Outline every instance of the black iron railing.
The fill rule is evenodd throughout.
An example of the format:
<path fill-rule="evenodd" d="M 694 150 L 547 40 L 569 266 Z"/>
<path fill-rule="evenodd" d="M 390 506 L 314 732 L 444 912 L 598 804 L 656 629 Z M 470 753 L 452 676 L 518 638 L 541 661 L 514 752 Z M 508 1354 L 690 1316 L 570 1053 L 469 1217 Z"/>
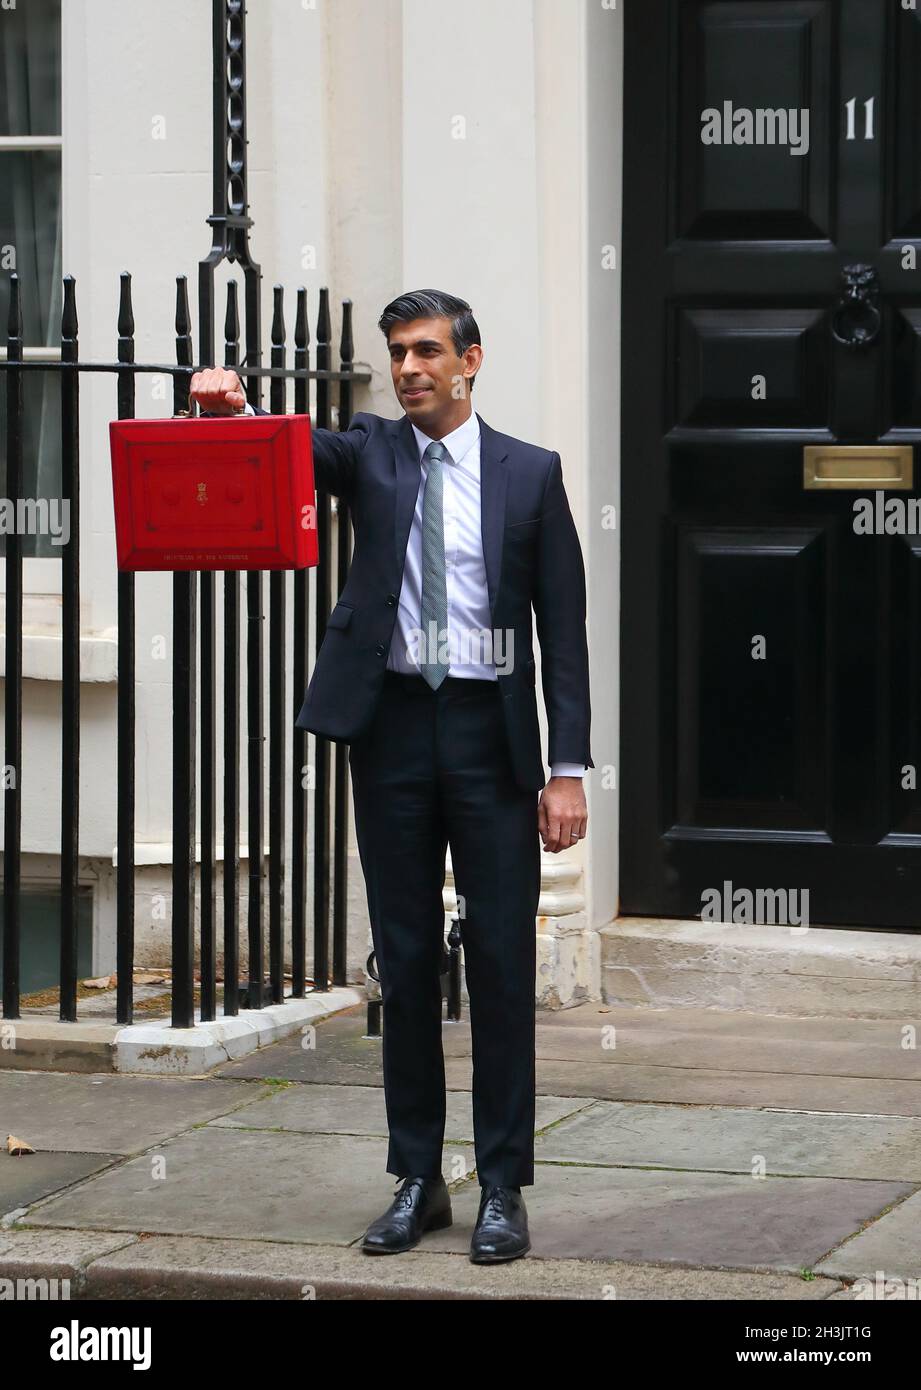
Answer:
<path fill-rule="evenodd" d="M 312 989 L 346 983 L 348 782 L 347 749 L 337 744 L 332 776 L 328 742 L 293 725 L 308 678 L 311 587 L 317 645 L 324 635 L 326 617 L 347 575 L 352 531 L 346 506 L 338 501 L 338 545 L 332 554 L 331 498 L 317 491 L 320 562 L 317 570 L 293 572 L 293 623 L 286 622 L 286 573 L 270 572 L 268 742 L 268 977 L 264 968 L 266 902 L 264 861 L 263 573 L 246 572 L 246 661 L 248 893 L 248 978 L 239 982 L 239 892 L 240 572 L 224 572 L 222 670 L 216 660 L 215 574 L 184 572 L 173 575 L 173 679 L 172 1020 L 177 1027 L 194 1022 L 196 808 L 200 809 L 200 1018 L 216 1017 L 216 886 L 217 698 L 224 708 L 223 787 L 223 1014 L 284 1000 L 285 810 L 290 789 L 292 811 L 291 996 L 304 996 L 307 980 L 307 835 L 312 815 L 314 858 Z M 130 274 L 121 275 L 117 362 L 79 362 L 75 280 L 65 277 L 60 361 L 23 361 L 19 279 L 11 275 L 7 357 L 0 365 L 7 378 L 6 448 L 8 496 L 21 497 L 24 426 L 23 375 L 33 370 L 58 376 L 62 406 L 62 502 L 70 511 L 70 538 L 62 548 L 62 629 L 60 1018 L 77 1018 L 77 905 L 79 862 L 80 679 L 79 382 L 85 372 L 107 372 L 117 377 L 117 417 L 132 418 L 137 373 L 171 373 L 174 383 L 174 414 L 188 409 L 193 357 L 186 278 L 176 278 L 176 364 L 135 362 Z M 331 369 L 329 294 L 321 290 L 317 324 L 317 366 L 311 369 L 306 290 L 298 290 L 295 323 L 295 366 L 287 369 L 283 289 L 275 286 L 271 368 L 240 365 L 236 283 L 228 284 L 224 363 L 239 370 L 251 402 L 258 403 L 260 379 L 269 378 L 272 413 L 285 413 L 285 380 L 294 379 L 295 413 L 309 413 L 309 382 L 316 382 L 315 425 L 331 428 L 331 386 L 337 387 L 339 421 L 350 420 L 354 385 L 370 375 L 354 368 L 350 301 L 343 302 L 338 369 Z M 3 880 L 3 1015 L 20 1016 L 21 865 L 22 745 L 22 541 L 12 531 L 6 538 L 5 814 Z M 117 834 L 117 1019 L 132 1021 L 135 878 L 135 574 L 118 572 Z M 286 689 L 286 656 L 292 640 L 293 689 Z M 196 787 L 196 740 L 201 738 L 201 778 Z"/>
<path fill-rule="evenodd" d="M 172 1021 L 178 1027 L 194 1022 L 194 938 L 196 807 L 200 813 L 200 1019 L 214 1019 L 217 1005 L 216 711 L 219 694 L 223 704 L 223 900 L 224 1014 L 284 999 L 285 810 L 289 773 L 292 803 L 292 995 L 306 993 L 307 841 L 311 815 L 315 863 L 313 906 L 313 989 L 346 982 L 348 750 L 337 743 L 332 768 L 327 740 L 315 738 L 313 788 L 304 785 L 309 734 L 293 725 L 307 682 L 310 601 L 314 603 L 316 643 L 348 571 L 351 531 L 347 507 L 339 499 L 337 555 L 331 556 L 332 501 L 320 491 L 317 498 L 320 563 L 312 582 L 307 571 L 294 572 L 292 622 L 286 618 L 286 575 L 273 571 L 269 581 L 268 788 L 263 773 L 264 575 L 248 571 L 245 589 L 248 889 L 248 977 L 239 980 L 239 775 L 241 602 L 239 573 L 223 574 L 224 651 L 221 670 L 216 657 L 216 584 L 214 572 L 176 573 L 173 580 L 173 650 Z M 311 369 L 306 290 L 298 289 L 294 336 L 294 368 L 287 368 L 283 287 L 275 285 L 270 368 L 262 367 L 261 270 L 250 254 L 247 179 L 245 8 L 242 0 L 212 0 L 213 122 L 212 248 L 198 266 L 199 364 L 195 364 L 186 278 L 176 277 L 176 364 L 136 363 L 130 274 L 122 274 L 116 362 L 79 362 L 75 282 L 65 277 L 60 362 L 24 360 L 19 281 L 12 275 L 6 361 L 0 364 L 7 377 L 7 494 L 18 499 L 22 489 L 24 372 L 49 370 L 59 378 L 62 407 L 63 502 L 70 507 L 71 531 L 62 555 L 62 776 L 60 1018 L 77 1018 L 77 898 L 79 866 L 80 654 L 79 413 L 81 376 L 92 371 L 115 374 L 118 419 L 134 417 L 136 374 L 169 372 L 174 381 L 174 413 L 187 409 L 190 375 L 214 363 L 214 273 L 224 260 L 238 265 L 243 277 L 245 355 L 241 361 L 237 282 L 227 285 L 223 363 L 240 371 L 251 404 L 261 404 L 262 379 L 268 379 L 272 413 L 286 409 L 286 380 L 293 379 L 295 413 L 310 413 L 309 382 L 315 382 L 314 424 L 329 429 L 335 387 L 340 427 L 350 421 L 354 385 L 371 377 L 354 368 L 350 300 L 343 301 L 338 368 L 334 368 L 328 291 L 321 290 L 316 323 L 316 366 Z M 22 719 L 22 558 L 20 537 L 8 535 L 6 555 L 5 813 L 3 883 L 3 1013 L 17 1018 L 20 1008 L 21 867 Z M 117 915 L 117 1019 L 128 1024 L 133 1017 L 135 784 L 135 575 L 118 572 Z M 263 857 L 266 803 L 268 810 L 268 975 L 264 957 L 266 903 Z M 293 692 L 284 686 L 287 641 L 293 640 Z M 200 741 L 200 785 L 196 786 L 196 740 Z"/>

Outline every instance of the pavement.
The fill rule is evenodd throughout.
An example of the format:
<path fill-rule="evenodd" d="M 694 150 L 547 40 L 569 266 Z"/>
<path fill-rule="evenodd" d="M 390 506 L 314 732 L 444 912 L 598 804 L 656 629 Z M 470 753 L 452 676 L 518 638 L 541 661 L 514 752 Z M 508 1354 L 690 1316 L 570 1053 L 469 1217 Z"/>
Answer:
<path fill-rule="evenodd" d="M 474 1168 L 469 1022 L 442 1025 L 448 1093 L 444 1172 L 452 1192 L 454 1224 L 402 1255 L 372 1258 L 357 1248 L 364 1229 L 390 1202 L 398 1181 L 385 1171 L 387 1145 L 380 1039 L 365 1036 L 365 1007 L 353 1007 L 200 1077 L 0 1070 L 0 1139 L 12 1133 L 36 1151 L 16 1156 L 0 1149 L 0 1279 L 68 1279 L 70 1298 L 413 1299 L 842 1300 L 921 1297 L 921 1060 L 906 1020 L 795 1018 L 702 1009 L 635 1009 L 592 1004 L 537 1015 L 536 1183 L 524 1189 L 533 1246 L 527 1257 L 498 1266 L 473 1266 L 467 1256 L 480 1193 Z"/>

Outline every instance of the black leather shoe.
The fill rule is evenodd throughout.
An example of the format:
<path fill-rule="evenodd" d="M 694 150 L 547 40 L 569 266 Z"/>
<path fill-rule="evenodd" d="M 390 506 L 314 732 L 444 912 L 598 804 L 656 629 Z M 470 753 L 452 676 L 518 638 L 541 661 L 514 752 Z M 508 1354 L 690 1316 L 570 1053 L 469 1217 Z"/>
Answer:
<path fill-rule="evenodd" d="M 470 1260 L 476 1263 L 490 1263 L 514 1259 L 527 1253 L 530 1249 L 526 1206 L 519 1190 L 495 1185 L 485 1185 L 481 1195 L 479 1211 L 470 1246 Z"/>
<path fill-rule="evenodd" d="M 426 1231 L 441 1229 L 451 1225 L 453 1221 L 449 1194 L 443 1176 L 437 1178 L 409 1177 L 403 1179 L 389 1208 L 369 1226 L 362 1240 L 361 1249 L 368 1254 L 398 1253 L 413 1248 Z"/>

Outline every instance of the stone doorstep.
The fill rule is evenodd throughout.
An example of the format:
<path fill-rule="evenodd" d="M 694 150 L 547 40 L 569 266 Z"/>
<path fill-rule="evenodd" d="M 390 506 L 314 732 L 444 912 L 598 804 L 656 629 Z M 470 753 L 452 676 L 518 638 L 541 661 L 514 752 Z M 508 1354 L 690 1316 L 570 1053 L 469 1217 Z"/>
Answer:
<path fill-rule="evenodd" d="M 367 1256 L 354 1246 L 311 1245 L 174 1236 L 138 1237 L 129 1233 L 14 1228 L 0 1233 L 0 1280 L 42 1279 L 69 1280 L 70 1300 L 157 1299 L 349 1299 L 372 1300 L 480 1299 L 535 1300 L 606 1299 L 651 1300 L 821 1300 L 847 1297 L 847 1285 L 838 1278 L 819 1276 L 809 1281 L 784 1273 L 526 1257 L 496 1266 L 474 1266 L 465 1255 L 414 1250 L 397 1257 Z"/>
<path fill-rule="evenodd" d="M 620 918 L 600 930 L 604 1001 L 609 1005 L 706 1008 L 779 1015 L 863 1018 L 915 1018 L 921 979 L 921 935 L 814 926 L 803 932 L 789 926 L 702 922 L 694 920 Z"/>
<path fill-rule="evenodd" d="M 15 1047 L 0 1045 L 0 1066 L 25 1070 L 137 1073 L 199 1077 L 218 1065 L 243 1056 L 300 1030 L 305 1025 L 362 1004 L 366 995 L 357 989 L 338 987 L 256 1010 L 241 1010 L 238 1015 L 179 1029 L 161 1020 L 125 1026 L 95 1022 L 68 1022 L 40 1017 L 1 1021 L 14 1030 Z"/>

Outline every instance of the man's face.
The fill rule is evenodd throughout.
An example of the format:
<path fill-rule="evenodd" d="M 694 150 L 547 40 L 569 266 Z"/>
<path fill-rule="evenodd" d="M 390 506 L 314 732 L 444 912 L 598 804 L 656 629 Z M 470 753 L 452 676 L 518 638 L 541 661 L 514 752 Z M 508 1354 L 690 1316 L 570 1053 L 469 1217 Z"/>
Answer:
<path fill-rule="evenodd" d="M 419 425 L 457 409 L 457 402 L 466 400 L 467 387 L 462 377 L 473 374 L 479 364 L 480 347 L 474 344 L 461 358 L 456 353 L 451 335 L 451 322 L 449 318 L 433 317 L 394 325 L 389 332 L 389 347 L 392 377 L 397 397 L 410 419 Z"/>

